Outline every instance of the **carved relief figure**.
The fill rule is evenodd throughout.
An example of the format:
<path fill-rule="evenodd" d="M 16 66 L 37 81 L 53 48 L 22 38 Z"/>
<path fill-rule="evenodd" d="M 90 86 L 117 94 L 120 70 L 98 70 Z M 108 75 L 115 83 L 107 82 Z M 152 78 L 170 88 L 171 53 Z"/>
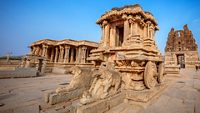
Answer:
<path fill-rule="evenodd" d="M 81 100 L 79 101 L 83 104 L 91 103 L 92 102 L 97 100 L 106 98 L 107 97 L 115 94 L 119 91 L 121 83 L 121 77 L 119 72 L 112 70 L 106 68 L 108 67 L 104 67 L 102 65 L 99 69 L 97 74 L 93 76 L 95 76 L 95 77 L 91 86 L 88 92 L 87 90 L 83 95 Z"/>
<path fill-rule="evenodd" d="M 83 69 L 78 68 L 80 67 L 75 66 L 70 69 L 72 74 L 74 75 L 73 78 L 70 83 L 67 87 L 60 87 L 56 89 L 56 93 L 66 92 L 80 88 L 85 87 L 89 87 L 91 83 L 93 78 L 92 77 L 90 74 L 91 74 L 91 71 L 88 70 L 87 72 L 87 70 L 83 71 Z"/>

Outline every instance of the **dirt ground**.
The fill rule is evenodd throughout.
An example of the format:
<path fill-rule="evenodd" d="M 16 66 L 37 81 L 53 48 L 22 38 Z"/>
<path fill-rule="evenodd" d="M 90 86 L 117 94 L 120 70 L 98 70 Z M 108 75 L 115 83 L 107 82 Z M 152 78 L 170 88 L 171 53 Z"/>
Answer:
<path fill-rule="evenodd" d="M 70 75 L 52 74 L 48 74 L 48 75 L 40 77 L 30 78 L 18 78 L 4 79 L 0 79 L 0 113 L 37 113 L 39 112 L 39 108 L 38 107 L 40 103 L 44 102 L 44 94 L 49 91 L 55 90 L 57 87 L 67 85 L 71 79 L 72 76 Z"/>
<path fill-rule="evenodd" d="M 165 82 L 169 83 L 168 84 L 167 88 L 159 95 L 147 103 L 132 102 L 124 103 L 120 104 L 114 108 L 113 108 L 107 113 L 200 113 L 200 71 L 197 72 L 193 69 L 182 69 L 179 77 L 175 76 L 167 76 Z M 39 111 L 38 105 L 44 102 L 44 93 L 55 90 L 59 86 L 63 86 L 68 84 L 72 77 L 72 75 L 49 74 L 41 77 L 31 78 L 22 78 L 4 79 L 0 79 L 0 113 L 38 113 Z"/>

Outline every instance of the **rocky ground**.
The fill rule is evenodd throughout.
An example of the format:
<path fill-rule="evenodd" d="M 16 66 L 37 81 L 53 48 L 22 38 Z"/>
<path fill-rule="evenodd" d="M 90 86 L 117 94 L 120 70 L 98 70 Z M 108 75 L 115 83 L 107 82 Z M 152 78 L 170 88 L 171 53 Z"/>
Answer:
<path fill-rule="evenodd" d="M 128 102 L 120 104 L 114 108 L 107 113 L 200 113 L 200 71 L 196 72 L 195 70 L 189 69 L 182 69 L 180 76 L 167 76 L 165 81 L 168 85 L 166 89 L 154 98 L 148 103 L 132 102 Z M 43 95 L 47 92 L 54 90 L 59 86 L 63 86 L 68 84 L 71 79 L 72 75 L 65 75 L 50 74 L 41 77 L 31 78 L 24 78 L 4 79 L 0 79 L 0 113 L 38 113 L 39 111 L 38 105 L 44 101 Z"/>

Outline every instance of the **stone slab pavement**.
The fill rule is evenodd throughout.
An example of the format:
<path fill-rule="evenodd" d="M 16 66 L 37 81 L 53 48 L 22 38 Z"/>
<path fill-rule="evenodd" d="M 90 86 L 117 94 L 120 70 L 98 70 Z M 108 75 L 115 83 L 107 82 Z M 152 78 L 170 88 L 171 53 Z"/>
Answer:
<path fill-rule="evenodd" d="M 47 92 L 55 90 L 57 87 L 67 85 L 70 81 L 72 77 L 72 75 L 56 74 L 49 74 L 44 76 L 31 78 L 16 78 L 4 79 L 0 79 L 0 113 L 39 113 L 39 103 L 40 105 L 43 101 L 44 103 L 44 94 Z"/>
<path fill-rule="evenodd" d="M 149 102 L 148 103 L 134 102 L 123 103 L 108 111 L 108 113 L 200 113 L 200 71 L 197 72 L 193 69 L 181 69 L 180 76 L 166 76 L 166 80 L 165 80 L 168 84 L 168 86 L 161 94 L 157 96 Z"/>
<path fill-rule="evenodd" d="M 122 103 L 117 106 L 109 111 L 107 113 L 200 113 L 200 71 L 197 72 L 193 69 L 182 69 L 180 75 L 180 76 L 166 76 L 166 82 L 169 83 L 167 88 L 159 95 L 154 98 L 154 99 L 147 103 L 134 102 Z M 40 77 L 30 78 L 18 78 L 4 79 L 0 79 L 0 113 L 39 113 L 39 107 L 38 109 L 39 104 L 44 103 L 44 97 L 43 95 L 47 92 L 55 90 L 57 87 L 67 85 L 71 79 L 73 75 L 68 75 L 48 74 L 50 75 Z"/>

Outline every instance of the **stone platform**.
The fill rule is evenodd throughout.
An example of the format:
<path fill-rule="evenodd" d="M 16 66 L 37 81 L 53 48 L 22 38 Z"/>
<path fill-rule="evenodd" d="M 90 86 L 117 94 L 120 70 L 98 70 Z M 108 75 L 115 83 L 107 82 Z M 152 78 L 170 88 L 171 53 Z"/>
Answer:
<path fill-rule="evenodd" d="M 34 68 L 17 68 L 13 70 L 0 70 L 0 79 L 11 78 L 22 78 L 31 77 L 35 77 L 39 75 L 38 71 Z"/>
<path fill-rule="evenodd" d="M 166 65 L 165 68 L 165 74 L 168 74 L 169 76 L 169 74 L 178 76 L 180 72 L 180 68 L 179 70 L 180 67 L 176 65 Z"/>
<path fill-rule="evenodd" d="M 130 101 L 128 100 L 139 102 L 144 102 L 144 103 L 149 101 L 154 97 L 157 95 L 159 95 L 167 86 L 167 84 L 164 84 L 157 86 L 153 89 L 149 90 L 150 89 L 147 89 L 140 91 L 126 90 L 125 93 L 125 97 L 126 101 Z"/>

